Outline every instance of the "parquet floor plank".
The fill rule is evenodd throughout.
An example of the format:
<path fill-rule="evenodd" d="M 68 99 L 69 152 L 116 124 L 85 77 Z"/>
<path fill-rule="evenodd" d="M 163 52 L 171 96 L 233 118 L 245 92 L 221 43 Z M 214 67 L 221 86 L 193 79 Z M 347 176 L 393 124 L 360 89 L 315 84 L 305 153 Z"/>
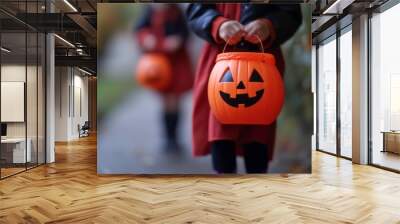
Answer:
<path fill-rule="evenodd" d="M 145 223 L 307 223 L 400 223 L 400 175 L 368 166 L 355 165 L 348 161 L 318 152 L 313 152 L 313 174 L 290 175 L 287 177 L 279 175 L 203 176 L 183 175 L 178 176 L 164 175 L 156 176 L 140 175 L 100 176 L 96 174 L 96 137 L 92 136 L 73 142 L 56 144 L 56 163 L 42 166 L 0 181 L 0 223 Z"/>

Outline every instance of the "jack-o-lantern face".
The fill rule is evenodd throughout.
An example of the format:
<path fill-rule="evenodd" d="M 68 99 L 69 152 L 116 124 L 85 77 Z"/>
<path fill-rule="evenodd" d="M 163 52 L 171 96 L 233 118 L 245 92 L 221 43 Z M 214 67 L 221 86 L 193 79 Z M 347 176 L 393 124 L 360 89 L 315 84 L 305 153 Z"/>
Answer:
<path fill-rule="evenodd" d="M 237 107 L 241 104 L 247 107 L 251 106 L 258 102 L 262 97 L 264 93 L 264 89 L 259 89 L 261 90 L 256 90 L 256 94 L 254 97 L 250 97 L 248 93 L 242 93 L 236 94 L 236 98 L 232 98 L 229 93 L 224 92 L 220 90 L 220 95 L 223 100 L 229 105 L 233 107 Z M 263 80 L 259 73 L 258 74 L 257 70 L 253 70 L 247 85 L 251 85 L 251 82 L 263 82 Z M 229 69 L 224 73 L 220 82 L 234 82 L 232 75 L 232 74 Z M 242 80 L 240 80 L 236 87 L 237 90 L 241 90 L 246 91 L 246 86 Z"/>
<path fill-rule="evenodd" d="M 275 61 L 273 56 L 269 54 L 248 52 L 232 52 L 228 53 L 223 53 L 218 55 L 216 63 L 211 73 L 208 86 L 208 96 L 211 110 L 215 116 L 221 123 L 228 124 L 269 124 L 275 121 L 282 107 L 284 98 L 284 90 L 282 78 L 275 66 Z"/>

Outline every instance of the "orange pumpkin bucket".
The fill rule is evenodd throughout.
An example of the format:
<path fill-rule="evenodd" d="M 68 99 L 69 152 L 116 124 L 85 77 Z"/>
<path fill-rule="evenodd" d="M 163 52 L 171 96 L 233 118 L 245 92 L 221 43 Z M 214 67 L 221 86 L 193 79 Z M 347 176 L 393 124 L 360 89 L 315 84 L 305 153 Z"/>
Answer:
<path fill-rule="evenodd" d="M 147 88 L 160 91 L 164 90 L 169 87 L 171 80 L 171 67 L 170 63 L 168 59 L 164 54 L 156 53 L 147 53 L 142 56 L 139 60 L 136 69 L 136 79 L 139 84 Z"/>
<path fill-rule="evenodd" d="M 223 52 L 217 55 L 216 63 L 209 78 L 208 87 L 208 98 L 211 110 L 217 120 L 224 124 L 244 124 L 263 125 L 270 124 L 276 120 L 283 106 L 284 100 L 284 85 L 280 74 L 275 65 L 275 59 L 272 54 L 253 52 L 232 52 L 224 53 L 225 47 Z"/>

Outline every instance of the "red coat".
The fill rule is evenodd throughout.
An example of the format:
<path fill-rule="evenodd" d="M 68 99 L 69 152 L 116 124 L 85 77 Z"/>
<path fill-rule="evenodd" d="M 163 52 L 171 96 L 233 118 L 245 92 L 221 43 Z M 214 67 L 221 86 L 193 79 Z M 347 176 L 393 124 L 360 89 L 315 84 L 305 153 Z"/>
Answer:
<path fill-rule="evenodd" d="M 200 57 L 195 78 L 194 90 L 193 125 L 193 154 L 196 156 L 201 156 L 209 154 L 210 150 L 210 142 L 217 140 L 233 140 L 237 143 L 239 156 L 241 153 L 240 144 L 254 141 L 266 144 L 268 147 L 269 159 L 272 159 L 275 140 L 276 128 L 276 122 L 270 125 L 225 125 L 216 120 L 216 119 L 210 111 L 207 94 L 208 79 L 215 62 L 217 54 L 220 53 L 224 43 L 220 41 L 217 33 L 219 25 L 227 19 L 234 19 L 239 21 L 241 17 L 241 8 L 240 4 L 216 4 L 216 11 L 222 15 L 214 19 L 211 29 L 211 33 L 213 40 L 217 45 L 207 42 L 204 47 Z M 272 40 L 264 41 L 264 47 L 266 48 L 266 52 L 274 54 L 278 69 L 282 75 L 284 72 L 284 60 L 279 45 L 276 47 L 272 47 Z M 274 32 L 272 38 L 277 34 Z M 274 26 L 270 28 L 274 31 Z"/>
<path fill-rule="evenodd" d="M 156 10 L 148 7 L 136 26 L 136 34 L 139 45 L 143 45 L 143 41 L 151 35 L 153 35 L 156 39 L 156 48 L 155 52 L 160 52 L 165 54 L 170 60 L 172 71 L 172 81 L 170 87 L 161 93 L 165 93 L 179 95 L 191 89 L 193 85 L 193 70 L 189 54 L 186 49 L 186 41 L 188 37 L 188 32 L 184 17 L 179 7 L 173 4 L 169 4 L 166 8 Z M 181 37 L 183 41 L 182 45 L 176 52 L 167 52 L 163 50 L 163 46 L 165 38 L 171 35 L 177 35 Z"/>

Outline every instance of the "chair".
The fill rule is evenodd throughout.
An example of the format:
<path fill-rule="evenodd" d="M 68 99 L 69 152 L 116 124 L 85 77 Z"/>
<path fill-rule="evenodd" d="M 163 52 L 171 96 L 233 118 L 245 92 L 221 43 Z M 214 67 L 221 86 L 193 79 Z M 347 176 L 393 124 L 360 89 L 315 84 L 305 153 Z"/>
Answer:
<path fill-rule="evenodd" d="M 89 134 L 90 125 L 89 121 L 85 121 L 85 122 L 81 127 L 78 123 L 78 128 L 79 138 L 83 137 L 87 137 Z"/>

